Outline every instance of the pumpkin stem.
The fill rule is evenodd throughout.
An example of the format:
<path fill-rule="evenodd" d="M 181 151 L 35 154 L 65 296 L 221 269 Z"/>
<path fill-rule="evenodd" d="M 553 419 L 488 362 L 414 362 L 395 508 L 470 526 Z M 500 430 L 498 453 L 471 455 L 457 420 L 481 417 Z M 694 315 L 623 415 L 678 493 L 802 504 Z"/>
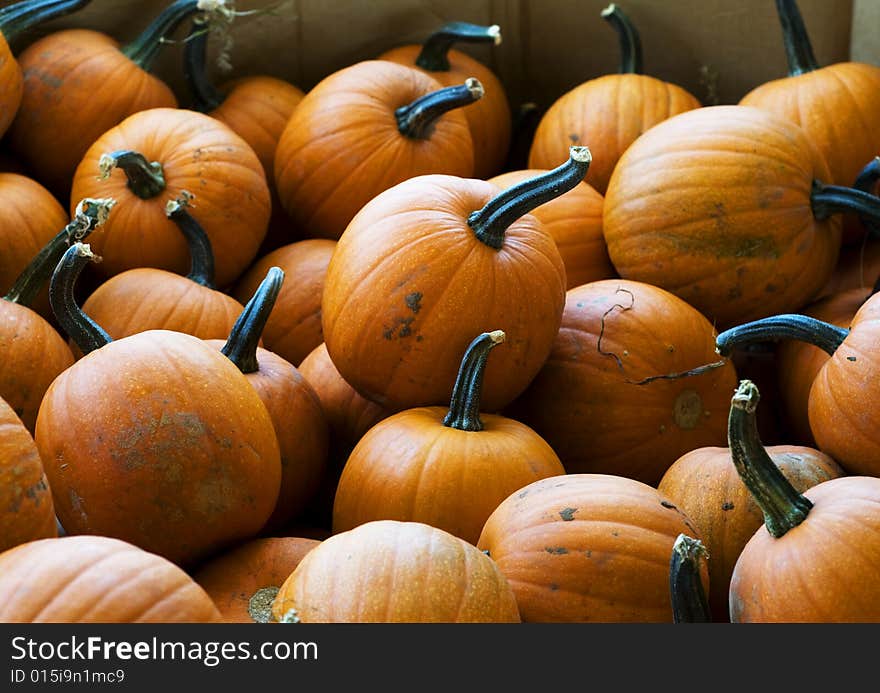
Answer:
<path fill-rule="evenodd" d="M 150 199 L 157 196 L 163 192 L 166 186 L 162 165 L 158 162 L 148 162 L 142 154 L 131 150 L 119 150 L 111 153 L 102 155 L 98 161 L 102 179 L 106 179 L 114 168 L 119 167 L 126 174 L 128 188 L 141 199 Z"/>
<path fill-rule="evenodd" d="M 818 347 L 830 355 L 834 353 L 848 335 L 850 330 L 800 314 L 781 314 L 739 325 L 722 332 L 716 336 L 716 351 L 723 356 L 729 356 L 735 348 L 758 342 L 786 339 L 793 339 L 803 341 Z"/>
<path fill-rule="evenodd" d="M 144 70 L 149 71 L 162 46 L 168 42 L 168 38 L 184 20 L 201 11 L 213 21 L 217 18 L 228 23 L 234 14 L 225 4 L 224 0 L 214 0 L 210 3 L 206 0 L 175 0 L 158 15 L 154 19 L 140 35 L 121 49 L 122 53 Z"/>
<path fill-rule="evenodd" d="M 420 97 L 411 103 L 397 108 L 395 112 L 399 132 L 405 136 L 415 139 L 428 139 L 433 131 L 435 121 L 448 111 L 473 103 L 484 96 L 484 88 L 477 78 L 468 78 L 463 85 L 452 86 L 443 88 Z"/>
<path fill-rule="evenodd" d="M 811 206 L 814 217 L 818 220 L 825 220 L 834 213 L 853 212 L 859 215 L 871 233 L 876 233 L 880 225 L 880 197 L 858 189 L 844 186 L 830 185 L 814 180 L 811 191 Z"/>
<path fill-rule="evenodd" d="M 484 372 L 489 352 L 496 346 L 505 341 L 506 335 L 502 330 L 481 334 L 470 343 L 462 359 L 453 391 L 449 410 L 443 421 L 444 426 L 466 431 L 483 431 L 483 424 L 480 418 L 480 403 Z"/>
<path fill-rule="evenodd" d="M 856 178 L 853 184 L 853 188 L 872 195 L 879 180 L 880 182 L 880 155 L 872 159 L 869 163 L 865 165 Z M 876 236 L 880 236 L 880 225 L 868 218 L 861 216 L 860 220 L 869 232 Z"/>
<path fill-rule="evenodd" d="M 728 425 L 728 442 L 733 462 L 741 479 L 764 514 L 765 526 L 772 536 L 779 538 L 806 518 L 813 504 L 793 487 L 772 460 L 762 444 L 757 430 L 756 411 L 760 395 L 756 386 L 751 380 L 742 380 L 732 399 Z"/>
<path fill-rule="evenodd" d="M 265 277 L 234 324 L 229 336 L 221 351 L 245 374 L 256 372 L 259 368 L 257 357 L 257 350 L 262 333 L 279 294 L 284 278 L 284 272 L 280 267 L 272 266 L 268 271 Z"/>
<path fill-rule="evenodd" d="M 571 146 L 569 160 L 555 169 L 522 182 L 502 192 L 488 202 L 482 209 L 472 212 L 468 217 L 467 222 L 479 240 L 492 248 L 498 249 L 502 247 L 506 229 L 515 221 L 537 207 L 562 195 L 575 187 L 585 177 L 591 161 L 591 151 L 585 146 Z"/>
<path fill-rule="evenodd" d="M 29 308 L 36 296 L 51 276 L 65 250 L 74 242 L 83 240 L 96 228 L 105 222 L 111 209 L 117 203 L 113 198 L 101 199 L 85 198 L 78 204 L 72 219 L 59 233 L 44 246 L 17 278 L 14 284 L 4 299 Z"/>
<path fill-rule="evenodd" d="M 0 10 L 0 32 L 9 43 L 19 35 L 34 28 L 43 23 L 72 13 L 88 5 L 91 0 L 22 0 Z"/>
<path fill-rule="evenodd" d="M 206 73 L 206 57 L 209 31 L 202 22 L 197 20 L 193 22 L 184 50 L 183 74 L 192 97 L 192 105 L 193 109 L 203 113 L 209 113 L 219 107 L 225 99 L 225 95 L 220 92 L 209 80 Z"/>
<path fill-rule="evenodd" d="M 73 340 L 84 355 L 104 346 L 112 341 L 111 337 L 80 308 L 75 297 L 75 284 L 84 267 L 90 262 L 100 262 L 100 258 L 92 253 L 89 245 L 77 241 L 64 252 L 50 280 L 49 294 L 50 304 L 56 318 L 63 329 Z"/>
<path fill-rule="evenodd" d="M 783 39 L 789 70 L 789 76 L 795 76 L 819 69 L 805 25 L 795 0 L 776 0 L 777 13 L 782 27 Z"/>
<path fill-rule="evenodd" d="M 190 272 L 186 275 L 188 279 L 208 288 L 214 289 L 215 265 L 211 242 L 203 228 L 195 218 L 187 210 L 193 197 L 191 193 L 181 190 L 181 195 L 175 200 L 169 201 L 166 205 L 166 215 L 175 222 L 185 237 L 187 242 L 191 259 L 191 265 Z"/>
<path fill-rule="evenodd" d="M 430 35 L 425 41 L 415 63 L 419 67 L 429 72 L 447 71 L 451 69 L 447 53 L 456 42 L 476 43 L 491 43 L 497 46 L 503 41 L 499 25 L 484 26 L 463 22 L 449 22 Z"/>
<path fill-rule="evenodd" d="M 708 554 L 702 542 L 681 533 L 674 542 L 670 564 L 670 592 L 674 623 L 708 623 L 712 621 L 709 605 L 700 575 L 700 567 L 701 559 L 708 558 Z"/>
<path fill-rule="evenodd" d="M 643 74 L 642 48 L 639 33 L 629 18 L 616 4 L 612 3 L 601 12 L 601 17 L 610 23 L 617 32 L 619 37 L 621 56 L 621 61 L 619 70 L 620 74 Z"/>

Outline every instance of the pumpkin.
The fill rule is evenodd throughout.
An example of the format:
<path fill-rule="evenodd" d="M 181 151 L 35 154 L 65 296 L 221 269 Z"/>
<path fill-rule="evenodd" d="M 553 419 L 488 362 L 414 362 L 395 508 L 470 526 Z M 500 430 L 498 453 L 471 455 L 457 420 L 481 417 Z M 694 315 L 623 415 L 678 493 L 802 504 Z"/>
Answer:
<path fill-rule="evenodd" d="M 183 109 L 155 108 L 136 113 L 101 135 L 88 149 L 77 168 L 71 191 L 75 198 L 100 195 L 113 197 L 119 202 L 113 218 L 92 241 L 95 250 L 103 259 L 97 268 L 105 278 L 138 267 L 151 267 L 185 275 L 190 263 L 190 254 L 185 238 L 175 223 L 166 216 L 166 200 L 179 198 L 184 190 L 196 196 L 195 213 L 209 240 L 215 256 L 215 283 L 221 288 L 233 283 L 252 262 L 265 235 L 271 204 L 266 178 L 258 158 L 249 145 L 229 128 L 207 115 Z"/>
<path fill-rule="evenodd" d="M 62 328 L 75 340 L 84 356 L 57 377 L 47 391 L 38 411 L 35 439 L 43 459 L 59 518 L 69 534 L 99 534 L 118 538 L 187 566 L 233 543 L 253 537 L 262 529 L 276 505 L 281 477 L 279 445 L 269 413 L 252 385 L 226 356 L 194 336 L 167 330 L 148 330 L 114 341 L 74 301 L 74 280 L 93 256 L 87 245 L 77 242 L 66 251 L 50 282 L 50 300 Z"/>
<path fill-rule="evenodd" d="M 216 605 L 225 623 L 266 623 L 271 621 L 271 609 L 273 601 L 283 583 L 295 569 L 308 552 L 320 544 L 318 539 L 285 536 L 260 538 L 247 541 L 210 559 L 194 572 L 193 579 L 201 586 Z"/>
<path fill-rule="evenodd" d="M 19 36 L 43 23 L 73 12 L 89 4 L 90 0 L 23 0 L 8 5 L 0 10 L 0 139 L 5 134 L 20 106 L 23 90 L 23 80 L 22 69 L 15 57 L 10 45 Z"/>
<path fill-rule="evenodd" d="M 740 99 L 740 104 L 762 108 L 799 125 L 814 144 L 828 165 L 829 176 L 821 179 L 824 183 L 850 186 L 866 162 L 880 152 L 880 130 L 864 126 L 880 117 L 880 66 L 856 62 L 843 62 L 820 67 L 815 59 L 807 32 L 795 0 L 776 0 L 776 7 L 782 30 L 789 71 L 788 76 L 759 85 Z M 856 241 L 859 235 L 851 234 L 847 240 Z"/>
<path fill-rule="evenodd" d="M 872 405 L 880 398 L 876 382 L 880 366 L 877 362 L 875 346 L 880 317 L 880 297 L 872 295 L 862 304 L 853 317 L 847 329 L 803 314 L 782 314 L 743 324 L 720 333 L 716 340 L 717 350 L 724 355 L 750 342 L 787 339 L 804 341 L 823 350 L 830 356 L 819 369 L 812 381 L 807 409 L 810 428 L 818 448 L 832 457 L 851 475 L 880 476 L 880 444 L 874 434 Z"/>
<path fill-rule="evenodd" d="M 512 587 L 524 622 L 671 622 L 669 563 L 674 542 L 682 532 L 697 539 L 701 538 L 685 514 L 652 487 L 635 480 L 613 475 L 572 473 L 535 481 L 507 497 L 492 513 L 485 524 L 477 546 L 491 556 Z M 708 586 L 708 575 L 704 566 L 700 572 L 705 590 Z"/>
<path fill-rule="evenodd" d="M 56 518 L 51 494 L 40 457 L 31 433 L 7 403 L 0 398 L 0 552 L 30 541 L 57 536 Z"/>
<path fill-rule="evenodd" d="M 484 324 L 494 324 L 508 335 L 507 347 L 487 366 L 483 410 L 495 413 L 523 391 L 547 357 L 560 324 L 565 292 L 565 269 L 554 240 L 528 211 L 566 192 L 582 180 L 590 160 L 589 149 L 573 147 L 568 161 L 555 169 L 504 191 L 485 181 L 438 175 L 418 177 L 401 183 L 372 199 L 357 215 L 339 241 L 328 268 L 322 303 L 323 335 L 328 352 L 339 372 L 360 394 L 391 410 L 445 404 L 454 382 L 462 353 Z"/>
<path fill-rule="evenodd" d="M 3 623 L 124 623 L 219 622 L 220 614 L 209 596 L 180 567 L 161 557 L 121 540 L 104 536 L 81 535 L 37 540 L 24 544 L 0 554 L 0 617 Z"/>
<path fill-rule="evenodd" d="M 553 238 L 562 257 L 566 272 L 567 290 L 588 282 L 617 276 L 616 272 L 610 261 L 602 232 L 602 210 L 604 198 L 587 183 L 580 182 L 572 190 L 536 208 L 533 212 Z M 489 182 L 506 189 L 546 172 L 534 169 L 507 171 L 488 180 Z"/>
<path fill-rule="evenodd" d="M 488 516 L 507 496 L 537 479 L 564 474 L 565 470 L 552 448 L 528 426 L 507 417 L 480 413 L 482 382 L 489 352 L 504 341 L 505 335 L 501 330 L 481 334 L 473 340 L 464 354 L 448 408 L 428 407 L 405 410 L 379 422 L 360 439 L 344 466 L 337 488 L 333 508 L 333 532 L 342 532 L 371 521 L 388 519 L 423 523 L 442 529 L 475 545 Z"/>
<path fill-rule="evenodd" d="M 703 623 L 712 622 L 711 609 L 701 580 L 701 561 L 707 559 L 708 555 L 701 541 L 681 533 L 673 544 L 670 566 L 670 596 L 673 614 L 673 623 Z"/>
<path fill-rule="evenodd" d="M 0 203 L 4 212 L 0 218 L 0 236 L 3 246 L 3 252 L 0 256 L 0 292 L 7 292 L 31 260 L 69 220 L 68 213 L 48 190 L 30 177 L 21 174 L 2 172 L 0 176 Z M 39 294 L 32 299 L 31 307 L 46 319 L 52 315 L 48 304 L 48 293 L 46 288 L 42 288 Z"/>
<path fill-rule="evenodd" d="M 71 180 L 77 167 L 91 144 L 106 131 L 138 111 L 160 107 L 175 108 L 178 104 L 175 94 L 163 80 L 151 73 L 154 61 L 167 39 L 185 19 L 202 10 L 200 0 L 176 0 L 169 3 L 136 38 L 123 46 L 112 36 L 97 31 L 77 28 L 54 32 L 30 44 L 17 58 L 24 76 L 22 101 L 8 134 L 11 147 L 37 179 L 64 201 L 70 193 L 73 202 L 82 197 L 70 191 Z M 210 12 L 211 22 L 226 22 L 230 16 L 222 0 L 218 0 Z"/>
<path fill-rule="evenodd" d="M 186 239 L 191 257 L 190 272 L 185 276 L 164 270 L 146 267 L 127 270 L 111 277 L 97 287 L 83 304 L 83 310 L 115 339 L 151 329 L 164 329 L 187 333 L 202 339 L 225 339 L 243 309 L 243 304 L 214 287 L 214 259 L 210 241 L 198 221 L 188 210 L 193 197 L 184 195 L 176 200 L 169 201 L 166 207 L 168 217 L 175 222 Z"/>
<path fill-rule="evenodd" d="M 473 144 L 462 108 L 483 97 L 483 86 L 474 78 L 449 88 L 420 71 L 387 61 L 362 61 L 328 75 L 309 91 L 292 114 L 280 138 L 275 155 L 275 181 L 281 202 L 289 217 L 307 236 L 338 239 L 357 212 L 376 195 L 411 177 L 433 173 L 466 176 L 473 175 Z"/>
<path fill-rule="evenodd" d="M 327 239 L 307 239 L 285 245 L 259 257 L 245 272 L 236 283 L 232 294 L 243 304 L 252 296 L 270 268 L 275 265 L 285 272 L 285 280 L 277 299 L 276 306 L 270 314 L 263 333 L 263 341 L 266 348 L 297 366 L 316 348 L 324 342 L 321 324 L 321 302 L 327 269 L 337 242 Z"/>
<path fill-rule="evenodd" d="M 505 411 L 535 429 L 556 451 L 568 472 L 616 474 L 655 485 L 673 462 L 688 450 L 709 445 L 723 445 L 726 439 L 725 413 L 730 393 L 737 383 L 735 369 L 729 361 L 713 368 L 688 374 L 691 369 L 717 361 L 714 328 L 697 310 L 669 292 L 647 284 L 610 278 L 568 290 L 561 325 L 547 360 L 523 394 Z"/>
<path fill-rule="evenodd" d="M 764 522 L 763 513 L 742 480 L 732 457 L 734 451 L 743 455 L 768 455 L 779 470 L 800 493 L 824 481 L 843 476 L 844 472 L 831 457 L 813 448 L 793 445 L 763 446 L 758 433 L 756 407 L 729 416 L 746 418 L 741 427 L 729 426 L 729 447 L 702 447 L 686 453 L 672 464 L 658 484 L 658 491 L 673 502 L 687 515 L 698 530 L 710 558 L 708 565 L 710 581 L 709 600 L 712 612 L 717 621 L 729 621 L 728 601 L 731 576 L 737 559 L 748 541 Z"/>
<path fill-rule="evenodd" d="M 751 448 L 749 455 L 741 446 L 731 446 L 732 457 L 742 479 L 764 514 L 764 523 L 751 537 L 736 561 L 730 583 L 729 608 L 732 622 L 877 622 L 880 618 L 880 477 L 847 476 L 824 481 L 801 493 L 789 483 L 766 453 L 762 454 L 747 413 L 757 405 L 759 394 L 751 382 L 743 381 L 734 395 L 731 407 L 731 431 L 740 431 L 743 445 Z"/>
<path fill-rule="evenodd" d="M 510 586 L 494 561 L 471 544 L 440 529 L 421 523 L 385 520 L 371 522 L 329 537 L 307 554 L 283 584 L 273 603 L 272 611 L 275 621 L 284 623 L 335 622 L 520 622 L 517 604 Z"/>
<path fill-rule="evenodd" d="M 618 162 L 607 191 L 603 209 L 603 229 L 611 261 L 621 276 L 666 288 L 693 305 L 722 328 L 776 313 L 798 310 L 816 297 L 832 275 L 840 247 L 840 212 L 852 211 L 879 219 L 880 201 L 872 195 L 850 188 L 826 184 L 830 174 L 825 161 L 806 133 L 792 122 L 756 107 L 734 105 L 705 107 L 672 117 L 652 128 L 631 145 Z"/>
<path fill-rule="evenodd" d="M 303 513 L 308 503 L 316 493 L 324 473 L 328 447 L 328 433 L 326 421 L 319 398 L 308 383 L 292 364 L 273 352 L 259 347 L 260 337 L 280 291 L 285 275 L 279 267 L 272 267 L 242 311 L 226 340 L 207 339 L 207 344 L 219 349 L 235 364 L 253 386 L 269 413 L 279 443 L 281 464 L 281 484 L 274 510 L 262 531 L 275 531 Z"/>
<path fill-rule="evenodd" d="M 61 257 L 72 241 L 84 239 L 97 227 L 105 223 L 114 200 L 82 200 L 71 220 L 32 259 L 0 302 L 0 382 L 0 396 L 10 405 L 29 431 L 33 434 L 40 403 L 51 382 L 74 362 L 74 355 L 59 331 L 46 319 L 29 307 L 43 289 Z"/>
<path fill-rule="evenodd" d="M 584 180 L 601 194 L 605 194 L 612 173 L 620 157 L 633 141 L 648 129 L 674 115 L 699 108 L 701 104 L 697 98 L 679 86 L 643 73 L 640 39 L 636 28 L 618 5 L 612 3 L 601 14 L 619 34 L 622 55 L 620 73 L 601 76 L 587 81 L 563 94 L 544 113 L 536 129 L 529 154 L 528 164 L 530 168 L 549 168 L 562 158 L 572 144 L 588 145 L 595 158 Z"/>
<path fill-rule="evenodd" d="M 484 26 L 454 21 L 445 24 L 430 34 L 421 45 L 403 45 L 384 52 L 377 58 L 421 69 L 444 86 L 459 84 L 471 76 L 478 79 L 485 91 L 483 97 L 472 106 L 464 110 L 473 143 L 474 157 L 474 177 L 484 179 L 497 174 L 502 170 L 510 145 L 512 125 L 512 115 L 504 85 L 491 69 L 466 53 L 452 47 L 457 43 L 498 45 L 503 41 L 499 25 Z"/>

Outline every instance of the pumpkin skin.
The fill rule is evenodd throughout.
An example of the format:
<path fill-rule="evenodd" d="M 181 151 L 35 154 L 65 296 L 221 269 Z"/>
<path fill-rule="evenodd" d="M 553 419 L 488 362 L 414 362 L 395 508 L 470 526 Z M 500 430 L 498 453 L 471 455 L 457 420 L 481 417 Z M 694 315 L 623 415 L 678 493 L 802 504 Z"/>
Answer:
<path fill-rule="evenodd" d="M 813 180 L 828 181 L 830 172 L 816 147 L 799 127 L 766 111 L 748 106 L 711 106 L 674 116 L 646 132 L 624 153 L 614 171 L 605 196 L 603 230 L 612 263 L 622 277 L 652 284 L 676 293 L 722 328 L 749 320 L 799 309 L 815 297 L 829 279 L 839 254 L 841 222 L 838 214 L 818 221 L 810 208 Z"/>
<path fill-rule="evenodd" d="M 12 409 L 4 400 L 0 398 L 0 552 L 30 541 L 57 536 L 56 518 L 51 494 L 40 457 L 32 436 Z"/>
<path fill-rule="evenodd" d="M 655 376 L 678 373 L 719 360 L 714 351 L 715 333 L 710 323 L 695 309 L 668 292 L 646 284 L 611 278 L 568 290 L 561 325 L 548 358 L 528 388 L 508 409 L 509 414 L 532 427 L 555 449 L 568 473 L 611 473 L 655 485 L 671 464 L 685 452 L 700 447 L 726 443 L 726 412 L 729 406 L 729 394 L 737 382 L 732 362 L 693 377 L 657 379 L 642 385 L 635 382 Z"/>
<path fill-rule="evenodd" d="M 512 623 L 520 620 L 513 592 L 495 562 L 472 545 L 442 530 L 420 523 L 385 520 L 371 522 L 327 538 L 305 556 L 281 587 L 273 606 L 273 617 L 280 622 L 501 622 Z"/>
<path fill-rule="evenodd" d="M 298 227 L 314 237 L 338 239 L 357 212 L 376 195 L 409 178 L 432 173 L 471 177 L 474 171 L 473 146 L 467 120 L 460 108 L 446 112 L 436 120 L 429 139 L 407 137 L 399 132 L 395 110 L 443 87 L 440 83 L 421 71 L 391 62 L 371 60 L 354 64 L 329 75 L 308 92 L 290 118 L 280 139 L 275 153 L 275 181 L 284 210 Z"/>
<path fill-rule="evenodd" d="M 764 522 L 763 513 L 742 481 L 734 465 L 728 448 L 710 447 L 696 449 L 683 455 L 668 469 L 658 485 L 658 491 L 678 506 L 690 519 L 699 532 L 709 555 L 709 601 L 714 620 L 719 621 L 729 620 L 728 607 L 730 582 L 736 560 L 747 543 Z M 766 451 L 779 469 L 798 491 L 803 492 L 819 483 L 842 476 L 844 472 L 834 460 L 820 451 L 804 446 L 778 445 L 766 447 Z"/>
<path fill-rule="evenodd" d="M 208 235 L 215 255 L 215 279 L 217 286 L 224 287 L 235 281 L 254 259 L 266 232 L 270 211 L 270 195 L 264 172 L 257 156 L 246 142 L 225 125 L 206 115 L 185 109 L 155 108 L 136 113 L 102 134 L 88 149 L 77 167 L 72 186 L 71 198 L 94 197 L 112 197 L 118 201 L 112 218 L 92 239 L 93 250 L 104 259 L 95 269 L 106 278 L 137 267 L 152 267 L 180 274 L 188 272 L 190 256 L 186 241 L 173 221 L 167 218 L 165 208 L 168 199 L 179 199 L 184 190 L 194 194 L 193 213 Z M 164 188 L 161 193 L 143 200 L 129 187 L 126 175 L 122 170 L 114 169 L 106 180 L 99 180 L 102 155 L 131 149 L 152 162 L 159 162 L 164 172 Z"/>
<path fill-rule="evenodd" d="M 610 261 L 602 232 L 602 212 L 604 197 L 586 183 L 579 183 L 575 188 L 561 196 L 536 208 L 532 213 L 543 225 L 553 238 L 562 257 L 566 273 L 567 289 L 592 281 L 615 277 L 616 272 Z M 488 180 L 504 190 L 546 171 L 535 169 L 526 169 L 505 172 Z"/>
<path fill-rule="evenodd" d="M 245 303 L 254 293 L 270 267 L 278 266 L 285 272 L 285 280 L 273 310 L 263 331 L 263 340 L 265 347 L 295 365 L 299 365 L 308 354 L 324 342 L 321 324 L 321 302 L 327 269 L 337 242 L 327 239 L 305 239 L 279 248 L 264 255 L 254 262 L 237 282 L 233 293 L 240 302 Z"/>
<path fill-rule="evenodd" d="M 497 412 L 522 392 L 538 371 L 548 355 L 561 320 L 565 291 L 565 268 L 554 241 L 534 215 L 526 214 L 507 227 L 501 249 L 496 249 L 479 240 L 466 222 L 471 211 L 480 210 L 501 191 L 489 182 L 439 175 L 412 178 L 375 197 L 361 210 L 340 239 L 328 268 L 322 303 L 323 336 L 329 354 L 342 377 L 362 395 L 391 410 L 445 404 L 454 383 L 460 359 L 470 341 L 489 323 L 508 334 L 507 345 L 486 367 L 483 411 Z"/>
<path fill-rule="evenodd" d="M 2 94 L 2 101 L 0 101 L 0 138 L 6 133 L 19 107 L 23 91 L 23 78 L 21 69 L 2 31 L 0 31 L 0 94 Z"/>
<path fill-rule="evenodd" d="M 571 473 L 534 482 L 506 498 L 487 520 L 477 546 L 488 551 L 512 587 L 524 622 L 672 622 L 669 588 L 669 562 L 674 543 L 680 532 L 699 539 L 699 535 L 684 513 L 653 488 L 634 480 L 611 475 Z M 706 565 L 702 567 L 704 588 L 709 586 Z"/>
<path fill-rule="evenodd" d="M 181 568 L 163 558 L 120 540 L 103 536 L 82 535 L 32 541 L 0 554 L 0 593 L 11 596 L 0 603 L 0 620 L 6 623 L 122 623 L 219 622 L 221 617 L 212 600 Z"/>
<path fill-rule="evenodd" d="M 296 537 L 268 537 L 248 541 L 213 558 L 204 564 L 193 574 L 193 578 L 206 592 L 216 605 L 224 622 L 231 623 L 260 623 L 269 622 L 271 618 L 271 602 L 280 587 L 310 550 L 319 545 L 320 541 L 316 539 Z"/>

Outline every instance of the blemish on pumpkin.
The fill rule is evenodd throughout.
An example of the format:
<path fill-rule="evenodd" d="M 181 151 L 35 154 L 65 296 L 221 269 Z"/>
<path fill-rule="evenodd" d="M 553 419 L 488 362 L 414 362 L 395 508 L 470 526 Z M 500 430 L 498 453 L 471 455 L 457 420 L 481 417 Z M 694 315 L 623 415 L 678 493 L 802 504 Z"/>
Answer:
<path fill-rule="evenodd" d="M 559 585 L 555 583 L 550 583 L 549 588 L 552 591 L 558 591 L 559 587 Z"/>
<path fill-rule="evenodd" d="M 765 291 L 769 293 L 774 293 L 778 290 L 777 286 L 771 283 L 765 286 Z"/>
<path fill-rule="evenodd" d="M 854 362 L 858 361 L 857 360 L 857 357 L 853 356 L 849 356 L 845 358 L 849 361 Z"/>
<path fill-rule="evenodd" d="M 677 397 L 673 406 L 673 417 L 676 424 L 682 429 L 689 430 L 696 427 L 703 413 L 702 402 L 700 395 L 696 391 L 688 389 L 681 392 Z"/>
<path fill-rule="evenodd" d="M 577 510 L 577 508 L 572 508 L 568 507 L 558 512 L 563 521 L 570 521 L 574 520 L 574 514 Z"/>
<path fill-rule="evenodd" d="M 677 509 L 677 508 L 674 504 L 670 502 L 662 499 L 660 503 L 662 507 L 670 509 Z"/>
<path fill-rule="evenodd" d="M 261 588 L 256 591 L 249 600 L 248 605 L 248 613 L 252 620 L 257 623 L 269 623 L 272 619 L 272 604 L 276 596 L 280 590 L 275 586 Z"/>
<path fill-rule="evenodd" d="M 408 308 L 414 313 L 418 313 L 421 307 L 420 302 L 422 298 L 422 293 L 418 292 L 412 292 L 405 297 L 405 302 Z"/>
<path fill-rule="evenodd" d="M 575 144 L 579 142 L 580 138 L 578 133 L 569 133 L 568 137 L 571 142 Z"/>
<path fill-rule="evenodd" d="M 545 551 L 551 554 L 556 555 L 563 555 L 568 553 L 568 549 L 564 547 L 545 547 Z"/>
<path fill-rule="evenodd" d="M 731 502 L 727 501 L 723 503 L 722 502 L 721 509 L 724 511 L 728 511 L 734 509 L 734 504 Z"/>

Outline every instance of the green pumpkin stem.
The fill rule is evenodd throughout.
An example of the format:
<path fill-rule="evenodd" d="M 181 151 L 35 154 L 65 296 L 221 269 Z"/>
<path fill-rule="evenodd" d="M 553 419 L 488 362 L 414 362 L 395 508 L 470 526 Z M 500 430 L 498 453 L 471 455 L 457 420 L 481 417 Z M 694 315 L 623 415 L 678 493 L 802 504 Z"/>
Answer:
<path fill-rule="evenodd" d="M 221 351 L 245 374 L 256 372 L 259 368 L 257 357 L 257 350 L 264 328 L 274 306 L 284 280 L 284 272 L 280 267 L 272 266 L 268 271 L 265 277 L 237 319 Z"/>
<path fill-rule="evenodd" d="M 571 146 L 569 160 L 555 169 L 522 182 L 504 191 L 493 198 L 481 209 L 473 212 L 468 216 L 467 223 L 481 242 L 497 250 L 502 247 L 506 229 L 515 221 L 539 206 L 566 193 L 582 181 L 588 170 L 591 160 L 590 150 L 585 146 Z"/>
<path fill-rule="evenodd" d="M 728 443 L 734 465 L 741 479 L 764 514 L 765 526 L 772 536 L 779 538 L 806 518 L 813 504 L 793 487 L 772 460 L 762 444 L 757 430 L 756 411 L 760 395 L 754 383 L 743 379 L 732 398 L 728 424 Z"/>
<path fill-rule="evenodd" d="M 466 431 L 483 431 L 483 424 L 480 418 L 480 404 L 484 373 L 489 352 L 496 346 L 504 341 L 506 336 L 503 331 L 497 330 L 492 332 L 482 333 L 471 342 L 462 359 L 453 391 L 449 410 L 443 421 L 444 426 Z"/>
<path fill-rule="evenodd" d="M 23 0 L 7 6 L 0 11 L 0 33 L 9 42 L 13 41 L 16 37 L 46 22 L 72 13 L 88 5 L 91 0 Z"/>
<path fill-rule="evenodd" d="M 449 111 L 458 108 L 469 105 L 482 98 L 484 91 L 482 84 L 475 78 L 468 78 L 463 85 L 452 86 L 443 88 L 420 97 L 411 103 L 397 108 L 395 112 L 399 132 L 405 136 L 414 139 L 428 139 L 432 133 L 436 120 Z"/>
<path fill-rule="evenodd" d="M 836 213 L 851 212 L 858 214 L 863 220 L 870 232 L 875 235 L 880 224 L 880 197 L 856 188 L 825 184 L 819 181 L 813 181 L 811 192 L 811 206 L 814 217 L 818 220 L 824 220 Z"/>
<path fill-rule="evenodd" d="M 702 542 L 681 533 L 674 542 L 670 564 L 670 593 L 674 623 L 708 623 L 712 621 L 708 600 L 703 586 L 700 572 L 701 560 L 709 556 Z"/>
<path fill-rule="evenodd" d="M 502 37 L 499 25 L 484 26 L 463 22 L 449 22 L 433 33 L 425 41 L 415 62 L 418 67 L 430 72 L 449 71 L 451 67 L 448 57 L 448 52 L 454 44 L 459 42 L 472 43 L 491 43 L 498 46 L 501 42 Z"/>
<path fill-rule="evenodd" d="M 84 355 L 104 346 L 112 341 L 111 337 L 95 322 L 82 311 L 75 298 L 75 284 L 84 267 L 91 262 L 99 262 L 100 258 L 92 253 L 89 245 L 77 241 L 64 252 L 50 280 L 49 294 L 50 304 L 56 319 L 62 328 L 70 337 Z"/>
<path fill-rule="evenodd" d="M 850 330 L 800 314 L 780 314 L 736 326 L 720 333 L 716 338 L 716 351 L 724 356 L 729 356 L 736 348 L 755 343 L 785 339 L 793 339 L 803 341 L 820 348 L 831 356 L 848 335 Z"/>
<path fill-rule="evenodd" d="M 795 76 L 803 74 L 819 69 L 805 25 L 795 0 L 776 0 L 777 11 L 783 34 L 783 41 L 789 69 L 789 76 Z"/>
<path fill-rule="evenodd" d="M 78 205 L 71 221 L 52 239 L 40 251 L 19 275 L 4 299 L 29 308 L 39 292 L 50 278 L 64 252 L 72 242 L 82 241 L 96 228 L 105 222 L 111 209 L 115 204 L 115 200 L 84 198 Z"/>
<path fill-rule="evenodd" d="M 191 260 L 190 272 L 186 275 L 188 279 L 208 288 L 214 288 L 215 268 L 215 260 L 210 239 L 201 225 L 187 210 L 193 195 L 183 190 L 179 199 L 169 201 L 166 206 L 166 215 L 175 222 L 185 237 L 187 242 Z"/>
<path fill-rule="evenodd" d="M 642 48 L 639 33 L 628 17 L 616 4 L 612 3 L 601 12 L 601 17 L 610 23 L 618 33 L 621 53 L 621 61 L 619 70 L 620 74 L 643 74 Z"/>
<path fill-rule="evenodd" d="M 119 150 L 100 157 L 99 166 L 102 178 L 106 179 L 114 168 L 120 168 L 126 175 L 128 188 L 140 198 L 145 200 L 153 198 L 161 194 L 165 189 L 166 185 L 162 165 L 158 162 L 150 162 L 140 153 L 130 150 Z"/>
<path fill-rule="evenodd" d="M 203 113 L 209 113 L 219 107 L 225 99 L 225 95 L 218 90 L 208 79 L 206 71 L 206 57 L 209 31 L 203 22 L 194 21 L 184 48 L 183 74 L 192 98 L 192 108 Z"/>

